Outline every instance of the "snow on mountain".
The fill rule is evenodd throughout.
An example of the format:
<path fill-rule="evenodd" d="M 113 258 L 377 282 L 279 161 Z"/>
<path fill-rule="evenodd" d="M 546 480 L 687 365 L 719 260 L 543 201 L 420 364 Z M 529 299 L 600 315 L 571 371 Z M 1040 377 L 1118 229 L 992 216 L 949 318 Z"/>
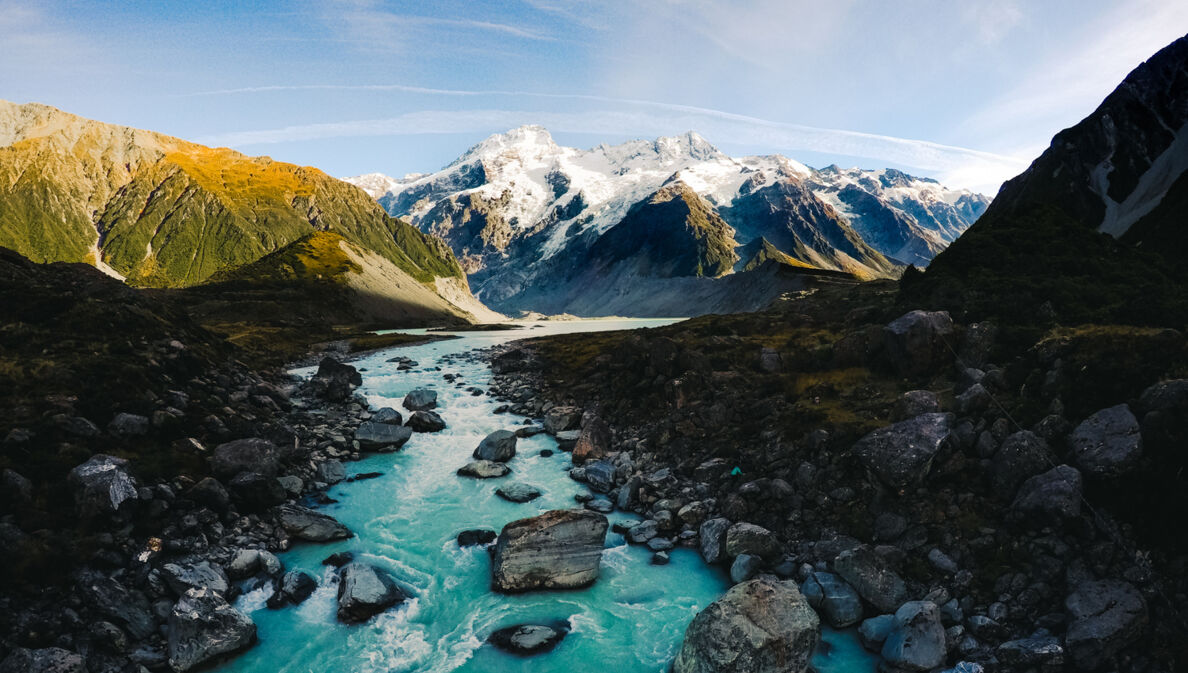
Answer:
<path fill-rule="evenodd" d="M 440 171 L 395 179 L 377 173 L 346 179 L 368 191 L 388 212 L 448 241 L 469 275 L 478 295 L 508 311 L 517 307 L 500 303 L 522 291 L 529 283 L 552 277 L 540 269 L 562 267 L 549 261 L 559 255 L 577 264 L 592 243 L 622 221 L 633 208 L 668 185 L 681 182 L 737 230 L 734 239 L 740 247 L 763 235 L 738 219 L 751 212 L 757 191 L 783 184 L 790 187 L 760 200 L 766 210 L 789 208 L 789 212 L 764 226 L 779 228 L 774 237 L 795 230 L 775 245 L 789 256 L 811 266 L 857 273 L 864 278 L 885 275 L 892 266 L 879 253 L 898 263 L 925 264 L 979 216 L 988 199 L 968 192 L 947 189 L 934 181 L 912 177 L 895 170 L 869 171 L 832 167 L 818 171 L 780 155 L 729 157 L 696 133 L 580 149 L 558 145 L 541 126 L 522 126 L 483 140 Z M 845 241 L 858 240 L 858 249 L 847 242 L 842 255 L 829 242 Z M 821 224 L 834 233 L 826 237 L 812 231 Z"/>

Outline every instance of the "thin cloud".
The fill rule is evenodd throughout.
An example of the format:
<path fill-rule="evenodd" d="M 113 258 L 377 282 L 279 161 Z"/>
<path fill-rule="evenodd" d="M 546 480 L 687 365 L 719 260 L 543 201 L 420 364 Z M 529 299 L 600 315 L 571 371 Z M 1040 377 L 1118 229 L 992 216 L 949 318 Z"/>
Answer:
<path fill-rule="evenodd" d="M 555 132 L 616 136 L 625 133 L 646 136 L 669 135 L 693 128 L 714 142 L 769 148 L 773 151 L 807 151 L 877 159 L 959 179 L 963 183 L 976 178 L 978 187 L 984 187 L 1018 173 L 1026 164 L 1025 160 L 924 141 L 835 129 L 827 129 L 775 122 L 703 108 L 652 103 L 654 110 L 563 112 L 529 112 L 510 110 L 420 111 L 389 118 L 287 126 L 280 128 L 228 133 L 197 139 L 206 144 L 240 147 L 333 138 L 472 133 L 484 134 L 528 123 L 540 124 Z"/>

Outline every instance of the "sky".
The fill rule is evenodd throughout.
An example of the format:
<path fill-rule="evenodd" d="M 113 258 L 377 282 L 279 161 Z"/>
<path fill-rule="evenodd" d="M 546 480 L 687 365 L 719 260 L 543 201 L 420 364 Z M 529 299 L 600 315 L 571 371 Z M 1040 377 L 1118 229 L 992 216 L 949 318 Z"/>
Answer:
<path fill-rule="evenodd" d="M 488 135 L 530 122 L 547 127 L 558 143 L 582 147 L 696 131 L 729 155 L 782 153 L 812 166 L 892 167 L 991 194 L 1047 147 L 1053 134 L 1088 115 L 1131 69 L 1188 30 L 1188 3 L 1181 0 L 907 0 L 896 2 L 845 0 L 506 0 L 228 2 L 0 0 L 0 99 L 45 103 L 76 114 L 320 168 L 340 177 L 380 171 L 394 176 L 437 170 Z"/>

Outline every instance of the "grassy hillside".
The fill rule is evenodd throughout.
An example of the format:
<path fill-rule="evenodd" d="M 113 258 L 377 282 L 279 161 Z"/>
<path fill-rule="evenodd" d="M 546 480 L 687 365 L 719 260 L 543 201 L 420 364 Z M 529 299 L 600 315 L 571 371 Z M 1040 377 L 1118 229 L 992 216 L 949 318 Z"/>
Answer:
<path fill-rule="evenodd" d="M 241 154 L 225 148 L 211 148 L 153 133 L 82 119 L 45 106 L 0 104 L 0 169 L 0 244 L 39 262 L 57 261 L 98 262 L 97 256 L 134 286 L 181 287 L 199 284 L 219 272 L 246 264 L 316 231 L 334 231 L 353 244 L 374 251 L 424 284 L 438 277 L 463 277 L 461 269 L 446 245 L 387 215 L 365 192 L 314 169 Z"/>

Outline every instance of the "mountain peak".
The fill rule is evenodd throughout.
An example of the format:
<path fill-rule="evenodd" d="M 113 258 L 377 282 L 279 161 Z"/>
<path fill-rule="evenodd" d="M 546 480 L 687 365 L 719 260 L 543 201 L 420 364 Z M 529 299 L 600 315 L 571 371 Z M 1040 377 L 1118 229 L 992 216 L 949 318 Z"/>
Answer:
<path fill-rule="evenodd" d="M 491 135 L 468 150 L 457 163 L 481 156 L 496 155 L 502 154 L 510 151 L 519 154 L 536 154 L 555 151 L 558 147 L 547 129 L 539 125 L 523 125 L 504 132 Z"/>
<path fill-rule="evenodd" d="M 663 156 L 687 156 L 700 160 L 709 160 L 727 157 L 703 137 L 691 130 L 680 135 L 659 137 L 654 142 L 654 146 L 657 152 Z"/>

